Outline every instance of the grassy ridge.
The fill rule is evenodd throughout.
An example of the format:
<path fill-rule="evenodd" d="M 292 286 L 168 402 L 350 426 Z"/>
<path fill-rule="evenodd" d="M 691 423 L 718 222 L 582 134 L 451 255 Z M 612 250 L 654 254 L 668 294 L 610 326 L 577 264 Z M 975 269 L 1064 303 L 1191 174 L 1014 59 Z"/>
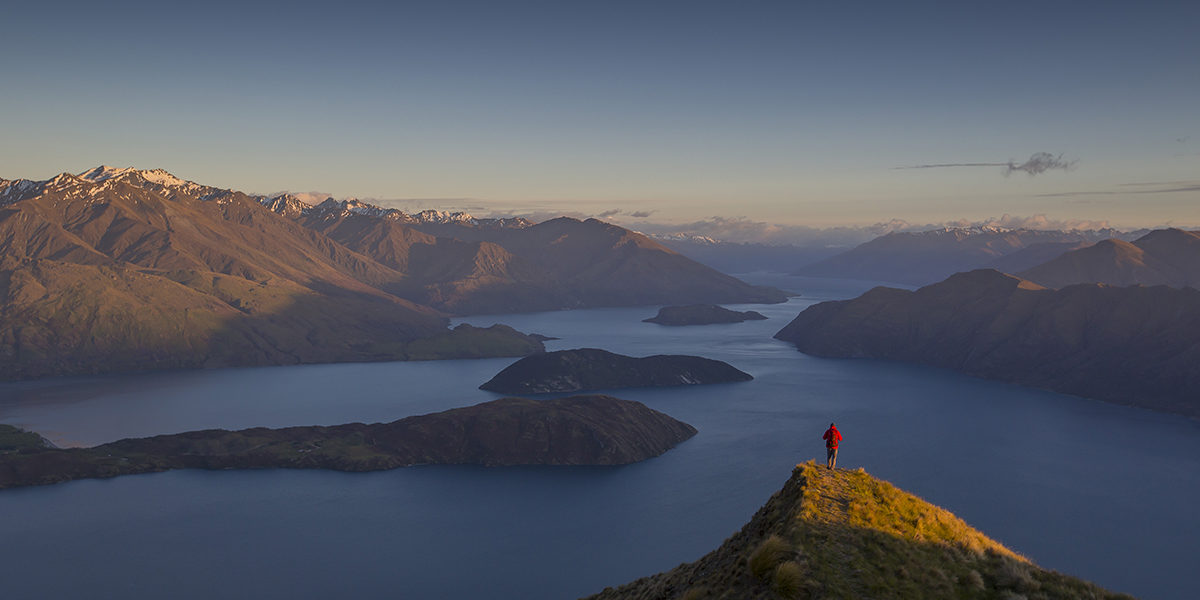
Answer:
<path fill-rule="evenodd" d="M 810 462 L 797 467 L 783 489 L 775 494 L 740 532 L 728 539 L 721 547 L 698 561 L 594 595 L 594 600 L 633 599 L 731 599 L 826 598 L 847 599 L 874 598 L 899 599 L 1118 599 L 1130 596 L 1112 593 L 1085 581 L 1043 569 L 972 528 L 956 516 L 863 471 L 827 470 Z"/>

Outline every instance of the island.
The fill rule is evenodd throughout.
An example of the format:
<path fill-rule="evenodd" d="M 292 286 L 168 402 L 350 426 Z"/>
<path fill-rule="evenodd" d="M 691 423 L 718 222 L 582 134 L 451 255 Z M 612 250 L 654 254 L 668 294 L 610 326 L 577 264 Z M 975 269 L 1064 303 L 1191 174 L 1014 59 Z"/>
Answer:
<path fill-rule="evenodd" d="M 535 400 L 511 397 L 426 415 L 409 417 L 388 423 L 248 429 L 237 431 L 214 429 L 118 441 L 89 448 L 56 449 L 38 434 L 0 424 L 0 488 L 50 484 L 64 481 L 181 469 L 243 469 L 266 468 L 325 469 L 344 471 L 372 471 L 427 464 L 468 464 L 490 466 L 535 465 L 620 465 L 641 461 L 661 454 L 698 433 L 695 428 L 640 403 L 602 395 L 582 395 L 556 399 Z"/>
<path fill-rule="evenodd" d="M 711 324 L 738 323 L 750 320 L 764 320 L 768 318 L 755 311 L 746 311 L 742 312 L 730 310 L 720 306 L 711 304 L 698 304 L 682 306 L 669 306 L 661 308 L 656 316 L 642 321 L 668 326 L 706 325 Z"/>
<path fill-rule="evenodd" d="M 659 355 L 637 358 L 592 348 L 583 348 L 535 354 L 521 359 L 506 368 L 480 387 L 485 390 L 508 394 L 528 394 L 568 392 L 634 387 L 653 387 L 723 383 L 752 380 L 752 376 L 724 362 L 695 356 L 681 355 Z"/>
<path fill-rule="evenodd" d="M 588 600 L 737 598 L 741 599 L 856 598 L 1027 598 L 1133 600 L 1131 596 L 1109 591 L 1089 582 L 1042 568 L 966 524 L 951 512 L 929 503 L 863 471 L 821 468 L 810 462 L 797 466 L 791 477 L 743 527 L 712 552 L 694 562 L 600 592 Z"/>

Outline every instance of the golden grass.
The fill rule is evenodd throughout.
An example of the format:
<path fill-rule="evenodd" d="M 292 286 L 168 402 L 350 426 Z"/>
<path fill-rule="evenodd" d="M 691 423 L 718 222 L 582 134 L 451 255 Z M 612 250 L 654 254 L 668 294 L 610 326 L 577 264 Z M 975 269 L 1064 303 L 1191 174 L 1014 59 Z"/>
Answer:
<path fill-rule="evenodd" d="M 764 580 L 773 573 L 776 568 L 786 557 L 791 550 L 791 546 L 781 536 L 773 535 L 765 539 L 751 555 L 748 560 L 748 566 L 752 575 L 757 579 Z"/>
<path fill-rule="evenodd" d="M 870 476 L 863 470 L 828 470 L 819 468 L 812 461 L 798 466 L 806 480 L 799 518 L 814 523 L 847 526 L 878 532 L 905 540 L 956 545 L 966 550 L 979 554 L 990 551 L 1022 561 L 1026 559 L 972 528 L 952 513 L 929 503 L 914 495 L 899 489 L 890 483 Z"/>

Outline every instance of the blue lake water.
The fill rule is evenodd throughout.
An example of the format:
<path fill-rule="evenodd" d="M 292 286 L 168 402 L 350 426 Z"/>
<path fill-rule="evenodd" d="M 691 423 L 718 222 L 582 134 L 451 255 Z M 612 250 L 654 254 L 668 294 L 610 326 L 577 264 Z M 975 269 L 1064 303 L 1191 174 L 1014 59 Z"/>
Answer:
<path fill-rule="evenodd" d="M 697 559 L 733 533 L 784 483 L 794 463 L 824 455 L 820 435 L 832 419 L 846 435 L 838 465 L 865 469 L 954 512 L 989 535 L 1045 566 L 1147 598 L 1200 598 L 1194 566 L 1200 551 L 1200 423 L 1179 417 L 961 376 L 947 371 L 876 361 L 818 359 L 770 338 L 805 306 L 823 299 L 853 297 L 869 284 L 758 275 L 749 279 L 803 292 L 785 305 L 732 307 L 759 310 L 770 319 L 731 325 L 671 328 L 642 322 L 655 308 L 602 309 L 461 319 L 480 326 L 498 322 L 560 338 L 548 348 L 598 347 L 626 354 L 689 353 L 724 360 L 756 376 L 751 383 L 612 391 L 697 426 L 700 434 L 656 459 L 616 468 L 490 468 L 439 466 L 360 474 L 314 471 L 181 471 L 0 491 L 0 581 L 6 597 L 149 598 L 282 598 L 334 596 L 429 598 L 574 598 Z M 499 396 L 475 388 L 513 360 L 324 365 L 61 379 L 0 385 L 0 422 L 29 426 L 62 445 L 89 445 L 127 437 L 200 429 L 382 421 L 479 403 Z"/>

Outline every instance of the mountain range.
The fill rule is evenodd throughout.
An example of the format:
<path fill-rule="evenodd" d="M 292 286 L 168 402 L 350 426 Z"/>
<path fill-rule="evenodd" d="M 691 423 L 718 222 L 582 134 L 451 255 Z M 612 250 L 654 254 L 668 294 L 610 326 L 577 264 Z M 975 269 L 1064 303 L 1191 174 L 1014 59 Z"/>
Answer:
<path fill-rule="evenodd" d="M 981 227 L 948 228 L 919 232 L 896 232 L 881 236 L 845 252 L 794 270 L 798 275 L 883 281 L 913 285 L 924 285 L 939 281 L 955 273 L 981 268 L 994 268 L 1007 272 L 1020 272 L 1050 260 L 1066 252 L 1106 239 L 1134 239 L 1146 232 L 1120 232 L 1112 229 L 1077 231 L 1050 231 L 1006 228 L 990 225 Z"/>
<path fill-rule="evenodd" d="M 680 256 L 637 234 L 602 222 L 560 219 L 537 225 L 518 220 L 490 221 L 432 213 L 403 222 L 398 212 L 345 202 L 327 202 L 308 211 L 286 197 L 268 198 L 186 181 L 161 170 L 100 167 L 75 175 L 64 173 L 45 181 L 0 180 L 0 378 L 155 369 L 482 356 L 518 356 L 543 349 L 539 341 L 509 329 L 447 328 L 447 312 L 498 312 L 627 304 L 689 302 L 704 296 L 720 302 L 783 301 L 782 292 L 751 286 Z M 439 237 L 415 228 L 419 225 L 461 232 L 464 239 Z"/>
<path fill-rule="evenodd" d="M 1101 283 L 1118 286 L 1137 285 L 1161 285 L 1200 288 L 1200 233 L 1170 228 L 1151 232 L 1130 242 L 1118 239 L 1109 239 L 1062 254 L 1041 264 L 1017 273 L 1021 277 L 1048 287 L 1057 288 L 1079 283 Z"/>
<path fill-rule="evenodd" d="M 1200 332 L 1200 291 L 1190 288 L 1128 286 L 1120 287 L 1092 283 L 1071 285 L 1055 290 L 993 270 L 976 270 L 912 291 L 877 286 L 856 299 L 819 303 L 804 310 L 774 337 L 794 343 L 801 352 L 826 357 L 892 359 L 954 369 L 972 375 L 1050 389 L 1066 393 L 1200 417 Z"/>
<path fill-rule="evenodd" d="M 643 235 L 592 218 L 585 221 L 564 217 L 534 224 L 522 219 L 475 219 L 466 215 L 425 211 L 415 216 L 350 200 L 328 200 L 308 209 L 279 197 L 260 199 L 268 207 L 364 256 L 405 274 L 405 279 L 385 288 L 396 295 L 452 313 L 469 314 L 543 311 L 556 309 L 672 303 L 671 297 L 707 302 L 784 302 L 787 296 L 775 289 L 751 286 L 700 264 Z"/>

